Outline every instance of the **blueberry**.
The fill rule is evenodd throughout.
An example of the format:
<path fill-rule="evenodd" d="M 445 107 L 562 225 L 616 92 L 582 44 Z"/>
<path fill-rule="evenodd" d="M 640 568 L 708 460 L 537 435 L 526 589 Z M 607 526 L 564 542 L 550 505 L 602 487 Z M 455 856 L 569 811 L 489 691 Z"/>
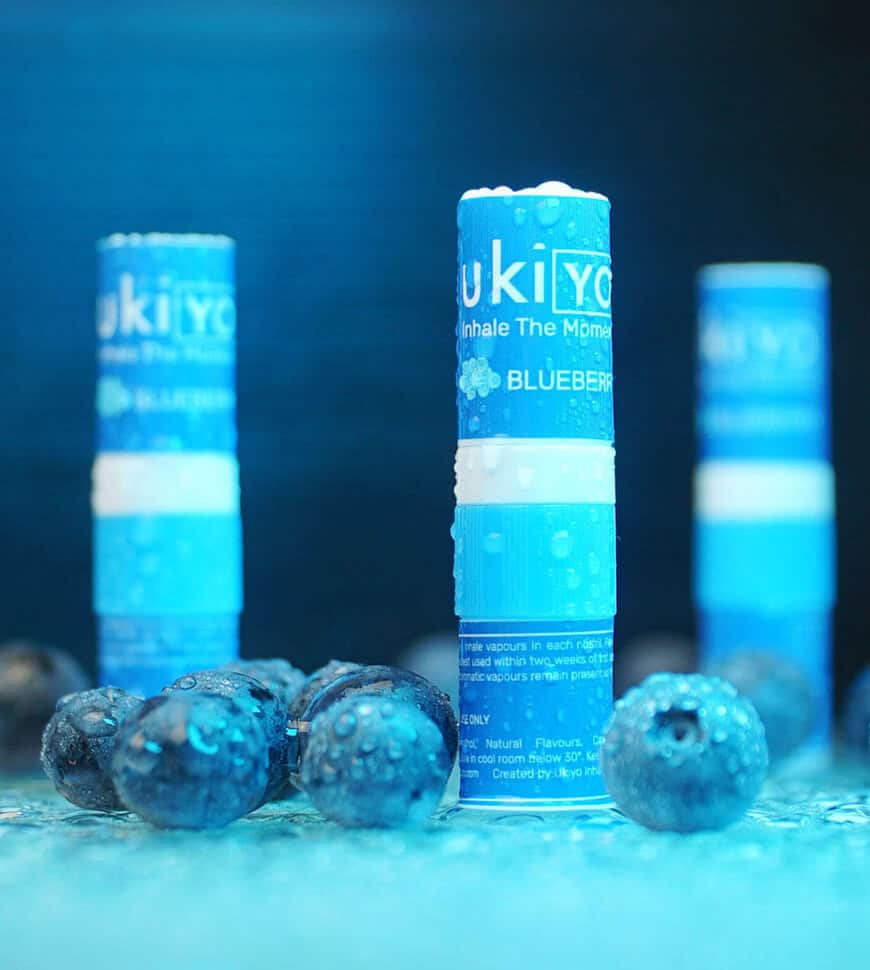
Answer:
<path fill-rule="evenodd" d="M 654 674 L 618 701 L 606 729 L 601 752 L 601 765 L 607 788 L 618 808 L 629 817 L 651 829 L 685 832 L 722 828 L 739 818 L 756 798 L 767 772 L 768 755 L 762 722 L 751 704 L 739 695 L 732 685 L 720 679 L 694 674 Z"/>
<path fill-rule="evenodd" d="M 458 745 L 458 731 L 456 717 L 448 696 L 420 675 L 398 667 L 381 665 L 364 666 L 335 679 L 320 689 L 312 698 L 298 722 L 299 730 L 300 763 L 304 755 L 308 736 L 306 727 L 323 711 L 345 697 L 363 694 L 384 696 L 409 702 L 434 723 L 441 733 L 451 765 L 455 758 Z"/>
<path fill-rule="evenodd" d="M 288 713 L 281 699 L 261 682 L 245 674 L 226 669 L 197 671 L 180 677 L 170 686 L 164 689 L 164 693 L 182 691 L 194 691 L 213 694 L 228 698 L 257 719 L 260 723 L 268 744 L 269 764 L 268 779 L 261 803 L 271 800 L 281 792 L 288 780 Z"/>
<path fill-rule="evenodd" d="M 222 669 L 244 674 L 253 678 L 263 684 L 279 697 L 288 710 L 293 699 L 298 694 L 306 680 L 306 675 L 284 658 L 264 658 L 251 660 L 239 660 L 226 664 Z"/>
<path fill-rule="evenodd" d="M 692 640 L 679 634 L 667 633 L 654 633 L 640 636 L 617 645 L 614 656 L 614 696 L 618 698 L 652 674 L 660 672 L 687 673 L 696 671 L 695 646 Z"/>
<path fill-rule="evenodd" d="M 0 771 L 26 771 L 38 769 L 43 731 L 54 712 L 57 701 L 65 695 L 86 689 L 90 686 L 89 679 L 76 661 L 66 653 L 52 648 L 42 647 L 23 641 L 16 641 L 0 646 Z"/>
<path fill-rule="evenodd" d="M 315 695 L 323 688 L 336 679 L 345 675 L 363 669 L 361 664 L 333 659 L 308 676 L 292 701 L 290 707 L 290 720 L 299 720 Z"/>
<path fill-rule="evenodd" d="M 846 696 L 843 718 L 843 737 L 847 746 L 853 753 L 863 757 L 870 755 L 870 666 L 855 678 L 850 687 Z"/>
<path fill-rule="evenodd" d="M 125 718 L 143 704 L 141 699 L 118 688 L 105 687 L 68 695 L 57 702 L 57 710 L 44 730 L 41 759 L 46 774 L 60 794 L 76 805 L 92 810 L 109 811 L 124 808 L 114 789 L 109 770 L 117 732 Z"/>
<path fill-rule="evenodd" d="M 290 781 L 297 790 L 301 788 L 301 748 L 307 737 L 308 724 L 300 724 L 304 714 L 315 695 L 335 680 L 348 674 L 363 669 L 361 664 L 333 659 L 315 671 L 307 677 L 302 687 L 291 702 L 289 710 L 290 718 L 290 738 L 289 751 Z"/>
<path fill-rule="evenodd" d="M 181 690 L 154 696 L 126 718 L 118 733 L 111 763 L 111 776 L 124 806 L 158 827 L 197 829 L 220 827 L 252 810 L 260 803 L 268 777 L 268 748 L 261 721 L 230 698 L 211 693 Z"/>
<path fill-rule="evenodd" d="M 728 681 L 754 706 L 764 726 L 771 764 L 779 761 L 795 751 L 806 741 L 812 732 L 817 713 L 815 699 L 811 685 L 800 669 L 779 655 L 759 650 L 736 651 L 722 661 L 710 667 L 708 673 Z"/>
<path fill-rule="evenodd" d="M 422 824 L 436 809 L 444 791 L 452 763 L 439 728 L 411 702 L 380 695 L 352 694 L 341 699 L 321 712 L 313 721 L 302 767 L 302 778 L 305 789 L 317 809 L 329 819 L 349 827 L 396 827 Z"/>

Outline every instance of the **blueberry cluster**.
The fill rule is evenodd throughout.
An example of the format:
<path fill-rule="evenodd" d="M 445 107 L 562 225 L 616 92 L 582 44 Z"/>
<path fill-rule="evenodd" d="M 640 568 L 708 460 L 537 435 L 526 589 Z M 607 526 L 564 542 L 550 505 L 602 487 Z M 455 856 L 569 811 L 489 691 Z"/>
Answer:
<path fill-rule="evenodd" d="M 128 809 L 158 827 L 200 829 L 222 826 L 285 794 L 292 778 L 326 817 L 343 825 L 390 827 L 420 824 L 432 814 L 443 794 L 458 745 L 457 723 L 448 696 L 420 676 L 398 668 L 332 661 L 307 678 L 284 659 L 238 661 L 221 669 L 192 672 L 178 679 L 159 695 L 144 701 L 113 687 L 75 693 L 59 701 L 42 737 L 42 764 L 58 791 L 73 803 L 94 810 Z"/>

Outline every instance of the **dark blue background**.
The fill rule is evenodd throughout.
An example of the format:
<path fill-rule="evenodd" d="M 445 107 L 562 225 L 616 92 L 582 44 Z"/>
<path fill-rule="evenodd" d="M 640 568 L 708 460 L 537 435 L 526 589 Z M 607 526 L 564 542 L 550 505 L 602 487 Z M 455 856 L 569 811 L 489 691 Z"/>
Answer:
<path fill-rule="evenodd" d="M 2 560 L 0 635 L 33 635 L 93 656 L 88 489 L 92 448 L 94 240 L 107 232 L 156 229 L 226 232 L 238 239 L 240 451 L 247 550 L 244 637 L 248 654 L 290 653 L 307 667 L 332 654 L 389 658 L 412 637 L 453 624 L 450 527 L 454 444 L 455 202 L 464 188 L 481 184 L 527 185 L 553 177 L 605 192 L 613 199 L 621 636 L 657 628 L 692 629 L 689 583 L 693 373 L 693 274 L 699 263 L 719 259 L 795 258 L 821 261 L 833 272 L 836 433 L 841 544 L 838 637 L 841 678 L 868 658 L 865 622 L 870 536 L 866 512 L 867 228 L 870 224 L 867 31 L 851 4 L 826 2 L 593 4 L 386 0 L 215 3 L 4 0 L 0 15 L 0 537 Z"/>

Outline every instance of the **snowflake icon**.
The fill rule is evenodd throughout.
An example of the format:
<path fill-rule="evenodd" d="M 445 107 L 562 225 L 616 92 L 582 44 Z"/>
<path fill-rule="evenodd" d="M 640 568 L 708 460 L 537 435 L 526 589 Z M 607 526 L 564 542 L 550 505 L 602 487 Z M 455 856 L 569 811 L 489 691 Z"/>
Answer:
<path fill-rule="evenodd" d="M 486 357 L 481 356 L 463 361 L 458 383 L 460 391 L 464 393 L 469 402 L 477 397 L 486 398 L 491 391 L 499 387 L 501 383 L 501 376 L 492 370 Z"/>

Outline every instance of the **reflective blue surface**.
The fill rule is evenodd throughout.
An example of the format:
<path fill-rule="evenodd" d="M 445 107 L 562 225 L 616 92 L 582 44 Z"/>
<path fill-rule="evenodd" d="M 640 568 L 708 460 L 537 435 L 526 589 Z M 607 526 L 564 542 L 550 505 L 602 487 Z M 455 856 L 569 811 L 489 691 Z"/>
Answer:
<path fill-rule="evenodd" d="M 151 970 L 157 965 L 188 970 L 227 970 L 292 963 L 327 968 L 383 968 L 399 966 L 438 970 L 460 965 L 525 970 L 585 963 L 662 970 L 689 965 L 712 970 L 815 970 L 832 965 L 845 970 L 866 966 L 866 920 L 870 858 L 870 776 L 847 774 L 769 783 L 760 801 L 738 825 L 723 832 L 685 836 L 650 833 L 609 812 L 560 818 L 449 813 L 420 832 L 344 832 L 295 802 L 271 805 L 221 831 L 201 834 L 157 831 L 127 815 L 106 816 L 77 810 L 52 793 L 48 782 L 0 783 L 0 880 L 3 965 L 22 970 L 55 967 L 83 970 L 104 957 L 125 970 Z"/>

